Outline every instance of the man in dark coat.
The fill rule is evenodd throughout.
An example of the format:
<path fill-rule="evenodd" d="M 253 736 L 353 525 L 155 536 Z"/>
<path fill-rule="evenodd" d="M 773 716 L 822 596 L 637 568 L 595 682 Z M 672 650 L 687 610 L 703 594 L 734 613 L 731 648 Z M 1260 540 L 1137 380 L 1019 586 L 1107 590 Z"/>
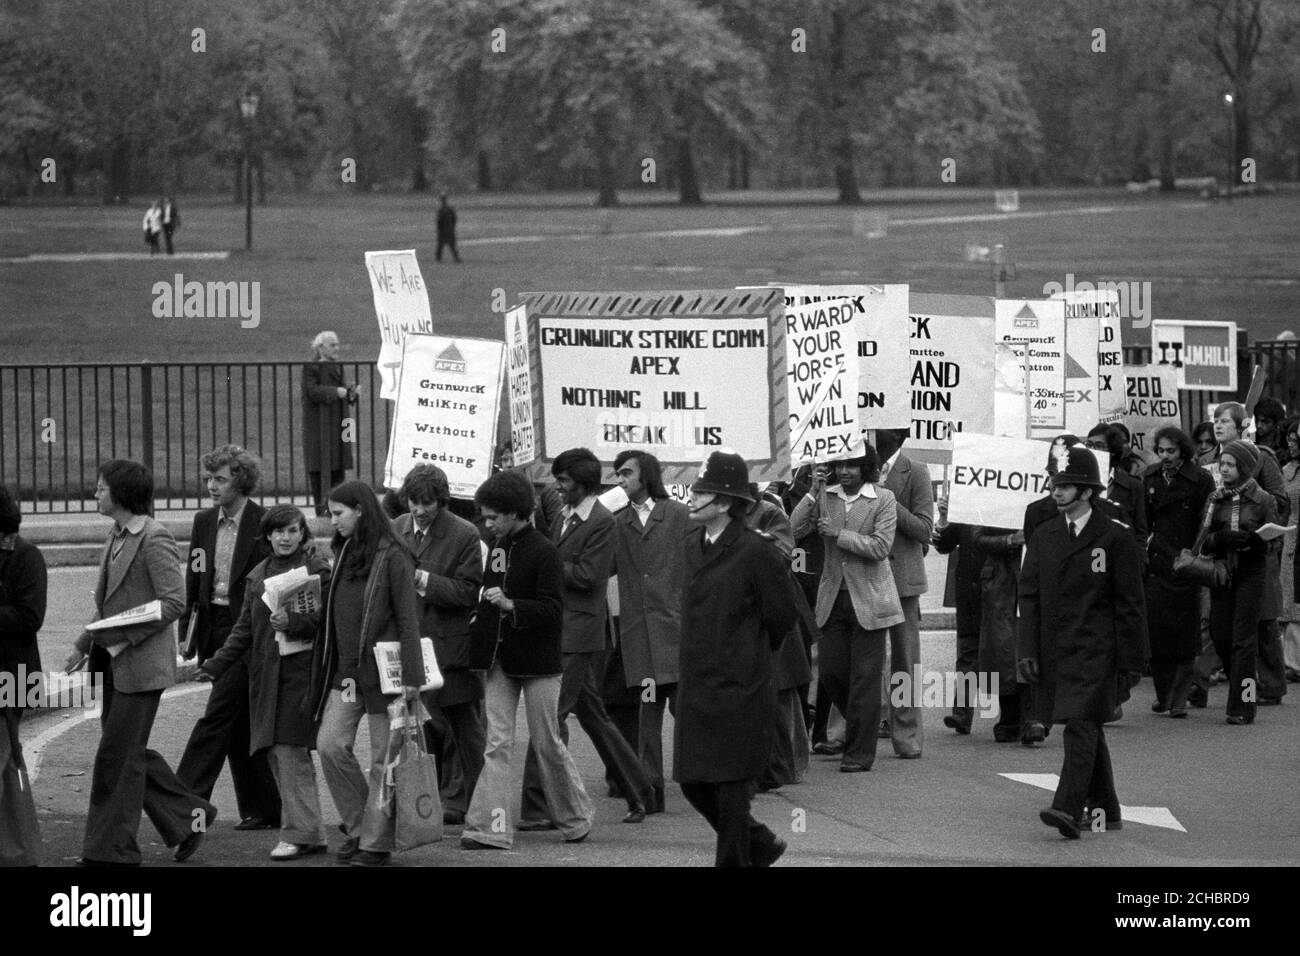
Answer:
<path fill-rule="evenodd" d="M 352 443 L 356 440 L 355 429 L 346 442 L 343 427 L 348 406 L 357 402 L 356 388 L 345 384 L 342 367 L 338 361 L 341 346 L 337 335 L 331 331 L 322 331 L 313 341 L 317 359 L 304 367 L 302 379 L 303 401 L 303 453 L 317 515 L 324 516 L 327 512 L 324 494 L 344 480 L 346 470 L 353 468 Z M 328 475 L 328 485 L 322 487 L 322 474 Z"/>
<path fill-rule="evenodd" d="M 270 554 L 269 543 L 260 531 L 265 509 L 249 498 L 261 478 L 259 459 L 238 445 L 224 445 L 203 456 L 202 465 L 213 506 L 195 514 L 186 569 L 186 609 L 179 622 L 183 642 L 193 620 L 193 646 L 185 649 L 202 664 L 220 651 L 241 613 L 248 574 Z M 177 777 L 204 800 L 210 799 L 224 764 L 228 760 L 240 818 L 238 830 L 279 828 L 281 804 L 278 788 L 265 751 L 250 755 L 250 692 L 247 660 L 242 657 L 215 679 L 204 713 L 193 728 L 176 771 Z"/>
<path fill-rule="evenodd" d="M 784 852 L 785 844 L 749 814 L 756 783 L 770 760 L 775 697 L 772 679 L 772 651 L 781 645 L 794 622 L 796 613 L 783 588 L 772 587 L 788 571 L 779 551 L 758 533 L 745 527 L 744 514 L 751 501 L 746 462 L 737 454 L 714 451 L 692 489 L 691 516 L 698 528 L 685 539 L 683 622 L 674 747 L 674 775 L 687 799 L 717 832 L 716 866 L 770 866 Z"/>
<path fill-rule="evenodd" d="M 956 656 L 954 672 L 962 678 L 976 672 L 979 654 L 981 621 L 981 577 L 986 555 L 976 544 L 973 535 L 974 527 L 966 524 L 950 524 L 946 522 L 947 504 L 941 500 L 938 505 L 940 524 L 935 528 L 932 539 L 937 552 L 948 556 L 944 606 L 956 608 Z M 944 725 L 960 735 L 969 735 L 974 717 L 974 707 L 967 702 L 955 702 L 951 713 L 943 718 Z"/>
<path fill-rule="evenodd" d="M 1030 541 L 1019 583 L 1020 625 L 1016 664 L 1021 680 L 1038 684 L 1037 702 L 1040 717 L 1064 725 L 1064 761 L 1053 805 L 1039 817 L 1067 838 L 1078 839 L 1086 806 L 1094 810 L 1090 824 L 1097 829 L 1119 829 L 1121 813 L 1102 725 L 1114 710 L 1118 675 L 1140 673 L 1147 658 L 1145 612 L 1139 556 L 1130 530 L 1092 507 L 1092 499 L 1103 487 L 1096 461 L 1089 450 L 1071 447 L 1053 480 L 1053 494 L 1060 516 L 1039 526 Z"/>
<path fill-rule="evenodd" d="M 423 697 L 431 718 L 431 752 L 439 757 L 441 799 L 446 825 L 462 825 L 483 763 L 485 744 L 484 687 L 481 675 L 469 669 L 470 624 L 483 582 L 483 565 L 479 534 L 473 524 L 451 513 L 449 484 L 445 473 L 434 464 L 422 464 L 410 470 L 398 495 L 410 510 L 393 522 L 396 535 L 410 548 L 416 559 L 416 590 L 421 602 L 421 635 L 431 637 L 444 685 Z"/>
<path fill-rule="evenodd" d="M 1173 562 L 1183 550 L 1193 547 L 1203 520 L 1207 500 L 1215 485 L 1208 472 L 1195 464 L 1191 440 L 1177 427 L 1167 426 L 1155 431 L 1152 446 L 1160 462 L 1148 469 L 1143 478 L 1151 535 L 1147 546 L 1148 560 L 1145 582 L 1152 673 L 1157 697 L 1152 710 L 1175 717 L 1187 717 L 1187 696 L 1191 686 L 1194 661 L 1200 645 L 1199 590 L 1196 584 L 1173 575 Z"/>
<path fill-rule="evenodd" d="M 36 638 L 46 614 L 47 590 L 47 567 L 40 550 L 17 533 L 21 523 L 21 510 L 6 488 L 0 484 L 0 675 L 9 675 L 17 700 L 9 703 L 0 698 L 0 866 L 38 866 L 42 861 L 42 844 L 30 782 L 24 762 L 19 733 L 19 726 L 29 686 L 28 678 L 42 671 Z"/>
<path fill-rule="evenodd" d="M 456 244 L 456 233 L 457 215 L 455 209 L 450 206 L 446 194 L 441 194 L 436 219 L 436 243 L 435 260 L 441 262 L 444 245 L 449 247 L 455 261 L 459 264 L 460 260 Z"/>

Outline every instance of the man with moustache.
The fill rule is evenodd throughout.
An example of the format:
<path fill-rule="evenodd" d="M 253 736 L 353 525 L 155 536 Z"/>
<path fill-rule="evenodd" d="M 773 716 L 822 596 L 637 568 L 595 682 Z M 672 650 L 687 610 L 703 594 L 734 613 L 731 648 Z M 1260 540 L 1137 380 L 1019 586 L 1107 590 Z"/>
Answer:
<path fill-rule="evenodd" d="M 193 621 L 193 645 L 183 649 L 186 656 L 196 656 L 200 665 L 220 651 L 240 614 L 247 575 L 271 553 L 260 528 L 265 509 L 247 497 L 257 488 L 260 476 L 259 459 L 238 445 L 223 445 L 200 459 L 213 506 L 196 514 L 190 538 L 190 551 L 186 567 L 186 608 L 179 625 L 183 642 Z M 246 662 L 241 658 L 214 680 L 205 711 L 193 729 L 177 769 L 177 776 L 202 799 L 210 799 L 223 765 L 228 759 L 240 818 L 238 830 L 274 829 L 280 826 L 281 799 L 265 750 L 250 756 L 249 674 Z"/>
<path fill-rule="evenodd" d="M 470 624 L 484 578 L 479 533 L 472 523 L 451 513 L 449 483 L 445 473 L 434 464 L 420 464 L 408 473 L 398 495 L 410 511 L 394 520 L 394 530 L 416 557 L 415 585 L 421 604 L 421 634 L 432 638 L 444 685 L 423 698 L 431 717 L 431 752 L 439 756 L 441 801 L 446 825 L 463 825 L 476 781 L 483 767 L 485 746 L 484 688 L 481 674 L 469 669 Z"/>

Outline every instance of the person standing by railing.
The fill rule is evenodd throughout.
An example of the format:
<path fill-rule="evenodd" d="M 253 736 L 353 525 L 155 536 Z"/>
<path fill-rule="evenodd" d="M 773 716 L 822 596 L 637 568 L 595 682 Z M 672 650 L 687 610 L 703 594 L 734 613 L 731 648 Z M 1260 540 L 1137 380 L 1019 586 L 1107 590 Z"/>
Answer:
<path fill-rule="evenodd" d="M 316 358 L 304 367 L 302 383 L 303 395 L 303 454 L 310 481 L 312 498 L 318 516 L 326 516 L 327 510 L 322 494 L 322 473 L 328 473 L 328 488 L 342 484 L 347 470 L 354 467 L 351 445 L 356 435 L 344 435 L 345 412 L 348 406 L 357 403 L 356 385 L 345 385 L 342 367 L 338 361 L 341 345 L 334 331 L 321 331 L 312 342 Z"/>

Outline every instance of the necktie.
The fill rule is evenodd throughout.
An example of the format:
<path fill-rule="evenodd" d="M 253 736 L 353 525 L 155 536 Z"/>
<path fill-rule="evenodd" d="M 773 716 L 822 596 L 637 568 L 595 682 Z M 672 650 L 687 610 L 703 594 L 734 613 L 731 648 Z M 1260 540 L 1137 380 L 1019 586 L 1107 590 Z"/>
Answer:
<path fill-rule="evenodd" d="M 415 535 L 415 546 L 417 551 L 421 549 L 424 535 L 423 531 L 417 528 Z"/>
<path fill-rule="evenodd" d="M 1078 534 L 1078 530 L 1077 525 L 1073 522 L 1069 523 L 1070 534 L 1071 538 L 1077 538 Z"/>

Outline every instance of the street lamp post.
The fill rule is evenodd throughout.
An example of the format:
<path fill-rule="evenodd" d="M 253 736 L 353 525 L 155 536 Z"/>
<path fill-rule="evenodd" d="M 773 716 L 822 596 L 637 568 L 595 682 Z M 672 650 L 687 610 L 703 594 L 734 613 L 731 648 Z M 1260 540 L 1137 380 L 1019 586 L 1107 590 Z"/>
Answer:
<path fill-rule="evenodd" d="M 240 98 L 239 105 L 244 127 L 244 158 L 246 213 L 246 250 L 252 250 L 252 193 L 253 187 L 251 163 L 251 142 L 253 122 L 256 116 L 259 100 L 258 94 L 248 91 Z"/>
<path fill-rule="evenodd" d="M 1229 138 L 1229 174 L 1227 182 L 1227 199 L 1231 202 L 1234 183 L 1236 176 L 1236 125 L 1235 121 L 1234 92 L 1224 93 L 1224 101 L 1228 108 L 1230 133 Z"/>

